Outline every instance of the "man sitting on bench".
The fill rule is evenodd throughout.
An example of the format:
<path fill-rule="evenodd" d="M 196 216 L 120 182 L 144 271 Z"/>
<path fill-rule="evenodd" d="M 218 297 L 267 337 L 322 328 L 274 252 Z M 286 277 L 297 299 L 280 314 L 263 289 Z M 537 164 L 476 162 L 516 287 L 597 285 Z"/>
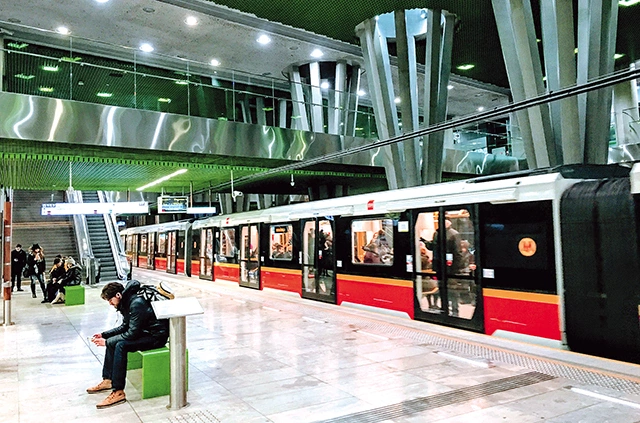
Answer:
<path fill-rule="evenodd" d="M 119 327 L 93 335 L 91 341 L 97 346 L 106 346 L 102 375 L 103 379 L 99 384 L 86 390 L 91 394 L 108 390 L 112 391 L 108 397 L 97 405 L 98 410 L 125 402 L 126 398 L 124 391 L 127 365 L 127 353 L 137 351 L 144 351 L 159 348 L 166 344 L 169 333 L 169 319 L 157 319 L 150 302 L 137 294 L 140 287 L 140 282 L 131 279 L 125 287 L 118 282 L 107 283 L 102 290 L 101 297 L 118 310 L 123 315 L 123 322 Z"/>

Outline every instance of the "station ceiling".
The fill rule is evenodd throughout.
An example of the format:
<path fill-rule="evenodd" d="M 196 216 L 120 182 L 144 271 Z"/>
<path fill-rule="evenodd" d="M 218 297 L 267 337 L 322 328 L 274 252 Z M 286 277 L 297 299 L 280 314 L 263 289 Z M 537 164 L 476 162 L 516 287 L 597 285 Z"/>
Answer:
<path fill-rule="evenodd" d="M 362 61 L 354 29 L 357 24 L 376 15 L 398 9 L 425 8 L 441 8 L 457 15 L 458 21 L 454 38 L 452 63 L 455 79 L 450 93 L 449 114 L 455 116 L 473 113 L 480 107 L 494 107 L 508 103 L 508 83 L 490 0 L 463 1 L 459 0 L 331 0 L 295 2 L 288 0 L 263 1 L 259 0 L 112 0 L 106 3 L 70 0 L 3 0 L 0 4 L 0 36 L 38 41 L 48 48 L 64 48 L 77 54 L 83 50 L 97 51 L 96 55 L 130 63 L 142 57 L 137 47 L 143 42 L 153 43 L 160 62 L 173 60 L 172 66 L 184 59 L 204 64 L 199 70 L 214 76 L 218 69 L 234 69 L 251 72 L 251 80 L 264 85 L 268 77 L 283 81 L 283 72 L 292 64 L 309 61 L 309 52 L 318 46 L 325 52 L 324 60 Z M 274 160 L 260 160 L 237 157 L 147 153 L 109 148 L 94 149 L 66 144 L 29 143 L 23 140 L 0 140 L 0 183 L 22 189 L 65 189 L 69 184 L 69 168 L 75 189 L 133 190 L 178 168 L 189 168 L 187 172 L 164 183 L 161 187 L 167 190 L 203 189 L 228 182 L 233 168 L 235 178 L 254 174 L 284 164 Z M 364 189 L 384 179 L 384 170 L 379 168 L 343 167 L 328 164 L 294 172 L 295 186 L 290 185 L 290 173 L 242 188 L 259 192 L 306 193 L 306 187 L 315 184 L 347 184 Z M 616 53 L 624 55 L 615 62 L 619 69 L 640 59 L 640 39 L 635 28 L 640 20 L 640 4 L 629 7 L 620 7 Z M 81 88 L 108 83 L 121 75 L 102 76 L 94 72 L 73 89 L 79 95 Z M 260 33 L 269 33 L 274 40 L 267 49 L 254 42 Z M 190 15 L 196 16 L 200 24 L 195 27 L 186 27 L 183 20 Z M 62 24 L 70 29 L 73 40 L 54 32 Z M 532 0 L 532 6 L 539 26 L 539 0 Z M 213 68 L 207 65 L 213 57 L 221 61 L 221 68 Z M 101 102 L 91 93 L 78 101 Z M 184 70 L 175 74 L 195 73 L 194 69 L 182 64 Z M 463 64 L 473 64 L 474 68 L 464 71 L 455 68 Z M 128 107 L 124 93 L 122 107 Z M 158 111 L 177 112 L 159 107 Z M 123 46 L 117 52 L 112 46 Z M 575 11 L 579 1 L 573 0 Z M 222 12 L 220 6 L 230 9 Z"/>

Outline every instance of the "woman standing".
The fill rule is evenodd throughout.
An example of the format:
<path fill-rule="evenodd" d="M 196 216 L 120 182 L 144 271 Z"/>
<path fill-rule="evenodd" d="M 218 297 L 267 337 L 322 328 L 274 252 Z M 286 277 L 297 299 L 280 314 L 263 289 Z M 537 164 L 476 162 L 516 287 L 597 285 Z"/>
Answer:
<path fill-rule="evenodd" d="M 30 253 L 27 258 L 28 275 L 31 281 L 31 290 L 33 298 L 37 298 L 36 293 L 36 286 L 35 288 L 36 279 L 39 283 L 44 297 L 42 303 L 47 302 L 47 297 L 44 280 L 44 273 L 46 269 L 46 265 L 44 253 L 38 244 L 33 244 L 30 250 Z"/>

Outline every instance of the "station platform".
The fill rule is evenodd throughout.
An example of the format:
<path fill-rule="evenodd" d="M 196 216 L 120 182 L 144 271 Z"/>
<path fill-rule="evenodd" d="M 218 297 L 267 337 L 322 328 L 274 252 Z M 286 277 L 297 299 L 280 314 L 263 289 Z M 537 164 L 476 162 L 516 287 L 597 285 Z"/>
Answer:
<path fill-rule="evenodd" d="M 12 325 L 0 328 L 0 421 L 5 423 L 60 422 L 188 422 L 296 423 L 307 422 L 381 423 L 454 422 L 640 422 L 640 366 L 423 323 L 377 312 L 304 300 L 285 292 L 250 290 L 229 282 L 212 282 L 135 268 L 133 277 L 143 283 L 169 282 L 178 297 L 197 297 L 206 313 L 187 317 L 187 347 L 189 351 L 189 405 L 179 410 L 168 410 L 169 396 L 141 399 L 141 370 L 127 372 L 126 403 L 98 411 L 95 407 L 109 392 L 90 395 L 84 390 L 100 381 L 104 349 L 91 344 L 87 337 L 119 324 L 119 314 L 100 297 L 101 286 L 87 287 L 85 305 L 70 306 L 41 304 L 28 290 L 12 293 Z"/>

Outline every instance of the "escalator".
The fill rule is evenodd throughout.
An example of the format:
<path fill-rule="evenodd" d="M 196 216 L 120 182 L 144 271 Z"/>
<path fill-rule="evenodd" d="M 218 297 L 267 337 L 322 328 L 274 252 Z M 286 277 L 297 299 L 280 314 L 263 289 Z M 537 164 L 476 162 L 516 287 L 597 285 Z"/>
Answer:
<path fill-rule="evenodd" d="M 91 247 L 94 257 L 99 260 L 99 268 L 100 282 L 119 281 L 118 274 L 114 257 L 114 253 L 108 235 L 104 216 L 101 214 L 85 215 L 87 228 Z M 97 203 L 100 201 L 97 191 L 82 191 L 82 198 L 84 203 Z"/>

